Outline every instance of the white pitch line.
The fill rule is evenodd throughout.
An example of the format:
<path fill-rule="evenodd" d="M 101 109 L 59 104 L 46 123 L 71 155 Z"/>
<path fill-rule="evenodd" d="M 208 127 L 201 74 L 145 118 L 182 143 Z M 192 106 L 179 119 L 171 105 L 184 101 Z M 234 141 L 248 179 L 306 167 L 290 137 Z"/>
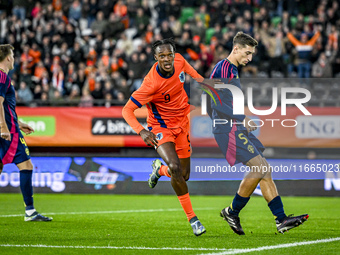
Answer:
<path fill-rule="evenodd" d="M 170 208 L 168 209 L 150 209 L 130 210 L 126 210 L 106 211 L 102 211 L 82 212 L 54 212 L 56 213 L 50 212 L 52 213 L 45 212 L 42 214 L 51 215 L 62 215 L 69 214 L 73 215 L 86 214 L 107 214 L 126 213 L 134 213 L 153 212 L 158 212 L 177 211 L 181 211 L 184 209 L 178 208 Z M 11 217 L 21 217 L 25 215 L 23 214 L 14 214 L 12 215 L 0 215 L 0 218 Z M 217 208 L 215 208 L 195 208 L 195 210 L 213 210 Z"/>
<path fill-rule="evenodd" d="M 6 247 L 29 248 L 47 248 L 68 249 L 114 249 L 119 250 L 117 249 L 124 250 L 181 250 L 186 251 L 184 250 L 191 251 L 223 251 L 216 253 L 202 253 L 202 255 L 225 255 L 246 253 L 258 251 L 269 250 L 273 249 L 286 248 L 304 245 L 308 245 L 312 244 L 323 243 L 338 241 L 340 241 L 340 237 L 336 237 L 338 238 L 333 238 L 310 241 L 291 243 L 279 245 L 271 246 L 265 246 L 256 248 L 240 249 L 213 248 L 207 248 L 201 247 L 197 248 L 185 247 L 154 247 L 122 246 L 66 246 L 50 245 L 38 244 L 34 245 L 28 244 L 0 244 L 0 247 Z"/>
<path fill-rule="evenodd" d="M 50 248 L 71 249 L 116 249 L 126 250 L 124 249 L 133 250 L 173 250 L 202 251 L 224 251 L 227 249 L 223 248 L 206 248 L 200 247 L 196 248 L 186 247 L 152 247 L 124 246 L 120 246 L 122 247 L 116 246 L 66 246 L 50 245 L 38 244 L 34 245 L 26 244 L 19 245 L 21 244 L 0 244 L 0 247 L 8 247 L 29 248 Z"/>
<path fill-rule="evenodd" d="M 331 242 L 340 241 L 340 237 L 335 237 L 337 238 L 319 239 L 321 240 L 307 241 L 299 242 L 282 244 L 278 245 L 268 246 L 264 246 L 255 248 L 237 249 L 233 249 L 227 250 L 223 252 L 213 253 L 203 253 L 200 255 L 230 255 L 246 253 L 263 251 L 266 250 L 272 250 L 277 249 L 294 247 L 299 246 L 308 245 Z"/>

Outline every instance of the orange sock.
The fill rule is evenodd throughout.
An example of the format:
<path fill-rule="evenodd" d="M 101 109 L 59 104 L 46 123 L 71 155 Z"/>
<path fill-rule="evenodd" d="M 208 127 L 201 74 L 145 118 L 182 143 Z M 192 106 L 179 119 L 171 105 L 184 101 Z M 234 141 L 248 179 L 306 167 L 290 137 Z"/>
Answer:
<path fill-rule="evenodd" d="M 178 198 L 181 204 L 184 211 L 185 212 L 188 219 L 188 222 L 189 220 L 196 216 L 193 210 L 190 198 L 189 193 L 184 194 L 186 195 L 178 196 Z"/>
<path fill-rule="evenodd" d="M 158 172 L 160 176 L 164 176 L 171 177 L 171 176 L 168 172 L 168 166 L 162 165 L 159 170 Z"/>

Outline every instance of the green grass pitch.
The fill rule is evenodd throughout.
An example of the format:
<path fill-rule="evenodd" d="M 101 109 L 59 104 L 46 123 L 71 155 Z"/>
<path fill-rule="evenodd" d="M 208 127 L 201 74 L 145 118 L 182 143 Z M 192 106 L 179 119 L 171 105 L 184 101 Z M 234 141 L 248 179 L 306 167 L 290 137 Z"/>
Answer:
<path fill-rule="evenodd" d="M 53 216 L 53 222 L 24 222 L 23 207 L 22 199 L 20 194 L 0 194 L 0 254 L 144 254 L 285 254 L 340 254 L 340 198 L 318 197 L 282 197 L 286 214 L 299 214 L 308 213 L 311 217 L 302 225 L 284 234 L 277 234 L 273 217 L 263 197 L 253 196 L 240 215 L 242 226 L 245 231 L 246 236 L 239 236 L 233 233 L 219 215 L 219 211 L 230 203 L 232 196 L 191 196 L 192 204 L 197 215 L 207 230 L 205 234 L 195 237 L 175 195 L 80 195 L 58 194 L 36 194 L 34 197 L 37 210 L 47 216 Z"/>

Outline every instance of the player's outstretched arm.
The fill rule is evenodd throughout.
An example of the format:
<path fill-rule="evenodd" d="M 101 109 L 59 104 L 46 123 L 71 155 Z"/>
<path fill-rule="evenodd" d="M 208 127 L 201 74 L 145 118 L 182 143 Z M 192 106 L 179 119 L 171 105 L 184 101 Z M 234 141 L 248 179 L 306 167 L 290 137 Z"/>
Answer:
<path fill-rule="evenodd" d="M 188 74 L 194 79 L 198 82 L 203 82 L 204 80 L 204 78 L 199 74 L 198 73 L 183 57 L 179 54 L 178 54 L 184 61 L 184 72 Z"/>
<path fill-rule="evenodd" d="M 145 143 L 150 146 L 157 146 L 158 141 L 157 143 L 156 137 L 153 133 L 149 131 L 144 129 L 144 127 L 140 124 L 135 115 L 134 112 L 140 106 L 137 106 L 133 101 L 132 103 L 131 98 L 126 104 L 123 109 L 122 114 L 125 120 L 132 128 L 137 134 L 139 134 Z"/>
<path fill-rule="evenodd" d="M 6 123 L 5 118 L 4 109 L 3 105 L 4 99 L 1 95 L 0 98 L 0 126 L 1 138 L 6 140 L 11 141 L 11 137 L 10 132 Z"/>
<path fill-rule="evenodd" d="M 34 129 L 30 126 L 29 125 L 18 120 L 19 127 L 21 131 L 23 131 L 26 135 L 30 134 L 34 132 Z"/>

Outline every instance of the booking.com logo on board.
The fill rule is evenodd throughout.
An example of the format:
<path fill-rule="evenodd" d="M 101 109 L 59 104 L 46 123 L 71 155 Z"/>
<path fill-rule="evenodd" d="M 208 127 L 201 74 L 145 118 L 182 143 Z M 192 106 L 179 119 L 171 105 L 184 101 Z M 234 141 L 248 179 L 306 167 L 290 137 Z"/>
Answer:
<path fill-rule="evenodd" d="M 232 95 L 232 105 L 233 115 L 245 115 L 244 104 L 244 95 L 241 89 L 234 85 L 217 83 L 213 85 L 208 85 L 203 82 L 201 89 L 206 92 L 201 95 L 201 115 L 207 115 L 207 102 L 208 94 L 212 99 L 217 107 L 218 103 L 223 107 L 229 107 L 223 105 L 222 100 L 218 92 L 219 90 L 228 89 Z M 287 105 L 294 105 L 305 115 L 313 115 L 302 105 L 311 99 L 311 95 L 310 91 L 304 88 L 288 87 L 281 87 L 281 116 L 285 116 L 286 114 Z M 274 87 L 272 89 L 272 104 L 270 108 L 263 110 L 255 109 L 253 102 L 253 92 L 251 87 L 247 87 L 247 105 L 249 110 L 253 115 L 262 116 L 270 115 L 276 111 L 278 104 L 278 88 Z M 296 127 L 298 123 L 296 119 L 267 119 L 251 118 L 252 122 L 249 119 L 248 125 L 257 128 L 264 126 L 266 122 L 273 127 L 279 122 L 282 127 Z M 245 127 L 245 120 L 242 122 L 237 122 L 232 120 L 222 119 L 212 119 L 213 127 L 220 125 L 224 125 L 243 124 Z M 304 98 L 287 98 L 288 93 L 300 94 L 304 94 Z"/>

